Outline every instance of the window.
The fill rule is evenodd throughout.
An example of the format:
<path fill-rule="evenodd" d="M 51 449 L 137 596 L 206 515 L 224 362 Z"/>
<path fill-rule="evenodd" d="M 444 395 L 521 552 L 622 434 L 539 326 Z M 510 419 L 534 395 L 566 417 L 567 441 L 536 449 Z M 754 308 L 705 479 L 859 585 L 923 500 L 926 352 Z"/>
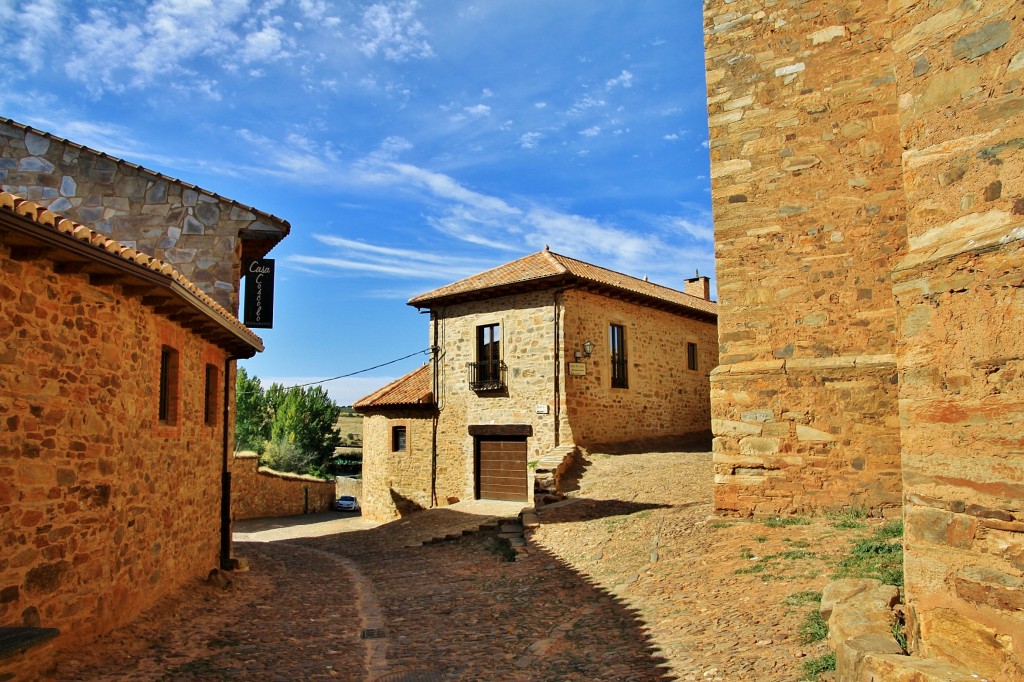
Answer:
<path fill-rule="evenodd" d="M 392 437 L 392 452 L 398 452 L 405 451 L 407 448 L 407 427 L 403 425 L 399 426 L 393 426 L 391 435 Z"/>
<path fill-rule="evenodd" d="M 207 364 L 206 367 L 205 386 L 204 401 L 204 424 L 208 426 L 216 426 L 217 422 L 217 412 L 218 378 L 218 369 L 215 365 Z"/>
<path fill-rule="evenodd" d="M 613 324 L 610 327 L 610 343 L 612 370 L 612 387 L 623 388 L 628 388 L 627 373 L 627 366 L 625 336 L 624 326 Z"/>
<path fill-rule="evenodd" d="M 470 364 L 471 372 L 470 382 L 472 389 L 478 391 L 499 390 L 505 387 L 504 373 L 505 367 L 501 360 L 500 343 L 500 324 L 490 324 L 477 327 L 477 361 Z"/>
<path fill-rule="evenodd" d="M 697 371 L 698 367 L 697 354 L 697 343 L 687 342 L 687 368 L 692 371 Z"/>
<path fill-rule="evenodd" d="M 161 349 L 159 402 L 158 413 L 158 419 L 160 423 L 170 425 L 177 423 L 178 403 L 178 381 L 179 363 L 178 352 L 172 348 L 165 346 Z"/>

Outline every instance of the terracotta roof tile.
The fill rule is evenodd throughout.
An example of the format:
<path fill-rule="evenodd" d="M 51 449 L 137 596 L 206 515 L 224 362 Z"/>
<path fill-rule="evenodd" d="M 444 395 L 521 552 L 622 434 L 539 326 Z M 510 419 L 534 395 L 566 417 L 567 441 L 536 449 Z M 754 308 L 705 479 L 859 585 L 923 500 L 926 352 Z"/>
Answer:
<path fill-rule="evenodd" d="M 355 402 L 353 408 L 360 411 L 383 407 L 388 407 L 433 406 L 432 381 L 428 363 L 390 383 L 373 393 Z"/>
<path fill-rule="evenodd" d="M 655 303 L 665 303 L 717 316 L 717 303 L 663 286 L 558 254 L 547 249 L 409 299 L 408 304 L 418 307 L 427 307 L 440 301 L 479 299 L 504 295 L 506 289 L 534 285 L 538 288 L 553 286 L 555 280 L 584 284 L 591 284 L 648 299 Z"/>
<path fill-rule="evenodd" d="M 7 192 L 0 191 L 0 210 L 7 210 L 34 222 L 43 228 L 49 228 L 66 238 L 86 243 L 140 267 L 144 267 L 167 277 L 186 290 L 203 304 L 225 320 L 255 347 L 262 350 L 263 346 L 262 340 L 225 308 L 190 281 L 170 264 L 137 251 L 105 236 L 88 227 L 59 216 L 35 203 Z"/>

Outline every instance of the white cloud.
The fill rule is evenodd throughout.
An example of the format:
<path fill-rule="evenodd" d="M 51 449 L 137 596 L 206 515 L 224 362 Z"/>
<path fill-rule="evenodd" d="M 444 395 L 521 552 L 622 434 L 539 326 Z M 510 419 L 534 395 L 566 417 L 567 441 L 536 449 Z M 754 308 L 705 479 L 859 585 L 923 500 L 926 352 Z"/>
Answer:
<path fill-rule="evenodd" d="M 599 135 L 602 129 L 598 126 L 593 126 L 579 132 L 580 135 L 587 137 L 594 137 Z"/>
<path fill-rule="evenodd" d="M 592 95 L 585 95 L 575 101 L 568 111 L 568 115 L 577 116 L 591 109 L 605 107 L 606 101 L 590 96 Z"/>
<path fill-rule="evenodd" d="M 519 141 L 520 147 L 524 149 L 533 149 L 537 147 L 539 142 L 544 136 L 538 132 L 528 132 L 520 136 Z"/>
<path fill-rule="evenodd" d="M 676 133 L 671 133 L 663 136 L 663 139 L 669 141 L 676 141 L 680 139 L 680 136 Z"/>
<path fill-rule="evenodd" d="M 11 47 L 9 57 L 16 56 L 27 65 L 31 73 L 43 68 L 46 55 L 52 48 L 53 36 L 60 32 L 61 19 L 65 13 L 60 0 L 36 0 L 16 9 L 13 1 L 0 2 L 0 38 L 3 44 Z M 20 40 L 12 40 L 7 34 L 15 24 L 19 27 L 22 36 Z"/>
<path fill-rule="evenodd" d="M 712 242 L 714 238 L 714 231 L 710 216 L 705 216 L 706 219 L 699 222 L 694 221 L 686 218 L 678 217 L 671 220 L 671 225 L 678 230 L 682 231 L 700 241 Z"/>
<path fill-rule="evenodd" d="M 417 0 L 402 1 L 374 4 L 364 10 L 362 17 L 362 24 L 357 31 L 358 36 L 362 42 L 358 49 L 371 58 L 379 53 L 390 61 L 401 62 L 411 59 L 433 57 L 434 53 L 432 47 L 426 37 L 426 29 L 416 17 L 416 12 L 419 4 Z"/>
<path fill-rule="evenodd" d="M 282 32 L 273 26 L 265 26 L 261 30 L 247 35 L 240 53 L 241 57 L 246 63 L 256 61 L 270 61 L 287 56 L 284 46 L 286 38 Z"/>
<path fill-rule="evenodd" d="M 469 107 L 465 107 L 464 111 L 471 116 L 476 117 L 481 117 L 490 115 L 492 109 L 488 106 L 483 104 L 477 104 Z"/>
<path fill-rule="evenodd" d="M 615 78 L 611 79 L 606 82 L 606 88 L 610 90 L 616 87 L 620 86 L 624 88 L 631 88 L 632 86 L 633 74 L 627 70 L 622 70 L 621 74 Z"/>

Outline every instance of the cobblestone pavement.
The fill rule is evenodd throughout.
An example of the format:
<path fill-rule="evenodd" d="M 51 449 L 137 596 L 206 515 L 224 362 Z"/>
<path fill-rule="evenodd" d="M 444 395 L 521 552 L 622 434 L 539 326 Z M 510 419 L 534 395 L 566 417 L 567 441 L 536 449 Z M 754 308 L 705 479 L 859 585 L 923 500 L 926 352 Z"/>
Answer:
<path fill-rule="evenodd" d="M 515 562 L 504 561 L 494 534 L 461 532 L 519 507 L 461 506 L 421 512 L 384 526 L 340 515 L 294 520 L 259 520 L 237 524 L 236 554 L 249 560 L 250 572 L 237 574 L 229 590 L 197 582 L 162 602 L 136 622 L 67 657 L 51 677 L 58 680 L 288 680 L 336 678 L 374 682 L 441 682 L 446 680 L 511 682 L 713 680 L 778 682 L 802 679 L 802 661 L 824 652 L 823 645 L 801 645 L 797 631 L 811 606 L 801 596 L 826 584 L 830 558 L 861 530 L 837 530 L 828 519 L 781 527 L 710 520 L 712 467 L 709 453 L 650 453 L 642 455 L 589 455 L 574 499 L 543 509 L 524 555 Z M 423 545 L 423 541 L 447 536 L 450 540 Z"/>

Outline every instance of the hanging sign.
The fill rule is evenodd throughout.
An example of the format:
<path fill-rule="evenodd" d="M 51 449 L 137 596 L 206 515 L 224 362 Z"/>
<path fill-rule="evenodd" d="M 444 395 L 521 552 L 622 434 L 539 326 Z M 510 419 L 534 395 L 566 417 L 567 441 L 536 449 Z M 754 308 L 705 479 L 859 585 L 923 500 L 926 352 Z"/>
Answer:
<path fill-rule="evenodd" d="M 244 325 L 251 328 L 272 328 L 273 324 L 274 266 L 274 259 L 257 259 L 249 262 L 245 271 Z"/>

